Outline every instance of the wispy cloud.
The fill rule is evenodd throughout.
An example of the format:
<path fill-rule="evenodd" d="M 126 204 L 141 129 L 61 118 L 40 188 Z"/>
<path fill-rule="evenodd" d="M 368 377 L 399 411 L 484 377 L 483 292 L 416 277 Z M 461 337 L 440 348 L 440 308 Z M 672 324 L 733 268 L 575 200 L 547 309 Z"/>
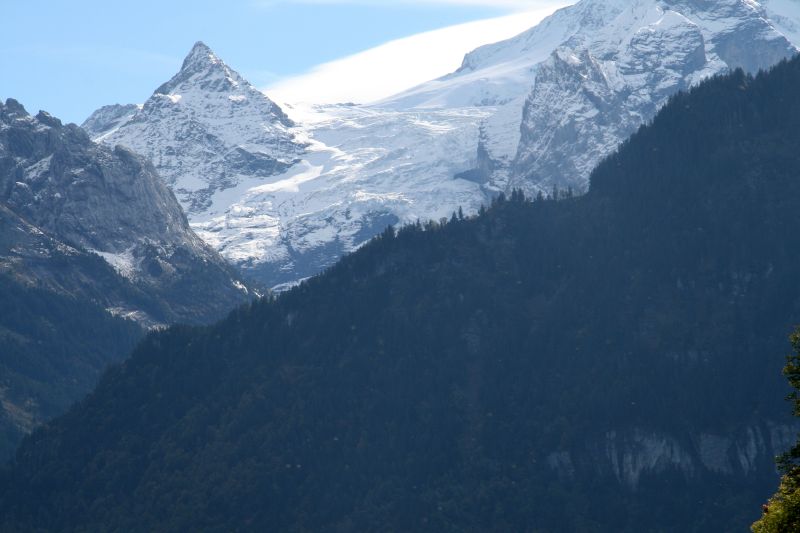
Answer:
<path fill-rule="evenodd" d="M 571 3 L 569 0 L 548 0 L 541 8 L 495 18 L 462 24 L 419 34 L 393 41 L 360 53 L 318 66 L 307 73 L 277 82 L 266 88 L 267 94 L 282 103 L 324 103 L 347 102 L 365 103 L 388 97 L 422 83 L 439 77 L 455 70 L 460 64 L 464 54 L 481 45 L 509 38 L 534 26 L 558 8 Z"/>
<path fill-rule="evenodd" d="M 254 0 L 254 4 L 259 6 L 268 7 L 284 4 L 305 4 L 328 5 L 359 5 L 385 7 L 402 6 L 423 6 L 428 5 L 432 6 L 441 5 L 479 6 L 495 8 L 503 8 L 515 11 L 531 10 L 543 7 L 551 3 L 547 0 Z"/>

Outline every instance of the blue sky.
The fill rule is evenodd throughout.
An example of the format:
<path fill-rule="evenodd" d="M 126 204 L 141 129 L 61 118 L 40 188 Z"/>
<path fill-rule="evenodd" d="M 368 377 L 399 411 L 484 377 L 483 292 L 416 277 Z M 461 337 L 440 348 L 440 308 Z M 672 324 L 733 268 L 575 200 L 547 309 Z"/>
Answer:
<path fill-rule="evenodd" d="M 141 0 L 135 2 L 106 0 L 2 0 L 3 31 L 0 36 L 0 98 L 16 97 L 32 112 L 42 108 L 67 121 L 81 122 L 91 111 L 103 104 L 143 102 L 157 86 L 174 74 L 195 40 L 204 40 L 222 58 L 258 86 L 264 86 L 332 60 L 355 53 L 393 39 L 464 22 L 502 15 L 537 2 L 524 0 L 288 0 L 171 1 Z"/>

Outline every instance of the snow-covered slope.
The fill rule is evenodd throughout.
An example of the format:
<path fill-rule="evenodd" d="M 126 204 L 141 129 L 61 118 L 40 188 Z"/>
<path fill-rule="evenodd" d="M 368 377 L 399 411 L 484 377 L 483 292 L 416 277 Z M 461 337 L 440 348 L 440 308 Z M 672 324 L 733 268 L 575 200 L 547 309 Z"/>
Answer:
<path fill-rule="evenodd" d="M 313 111 L 313 121 L 305 125 L 313 140 L 303 161 L 284 174 L 257 186 L 245 185 L 214 197 L 209 213 L 221 214 L 193 215 L 193 226 L 200 236 L 213 245 L 225 256 L 273 286 L 311 276 L 332 264 L 344 253 L 355 249 L 391 224 L 402 224 L 449 216 L 460 205 L 473 212 L 487 199 L 478 183 L 453 177 L 472 168 L 475 163 L 474 151 L 480 123 L 488 115 L 481 109 L 418 111 L 387 111 L 355 106 L 327 106 Z"/>
<path fill-rule="evenodd" d="M 104 134 L 109 135 L 123 125 L 130 121 L 134 116 L 138 112 L 142 109 L 143 105 L 129 104 L 125 105 L 115 104 L 102 107 L 95 112 L 82 124 L 82 128 L 88 132 L 93 137 Z"/>
<path fill-rule="evenodd" d="M 106 110 L 107 126 L 91 128 L 95 137 L 107 143 L 122 143 L 150 157 L 184 204 L 195 230 L 225 256 L 273 286 L 313 275 L 391 224 L 444 217 L 461 207 L 470 212 L 499 192 L 519 187 L 530 193 L 549 192 L 553 186 L 585 190 L 591 169 L 641 124 L 649 120 L 670 95 L 715 74 L 740 66 L 754 72 L 796 52 L 800 37 L 800 0 L 584 0 L 558 11 L 529 30 L 509 40 L 481 47 L 466 55 L 460 70 L 372 105 L 287 108 L 294 126 L 270 100 L 258 94 L 203 45 L 197 45 L 176 77 L 158 91 L 129 121 L 119 126 L 120 109 Z"/>
<path fill-rule="evenodd" d="M 99 110 L 83 125 L 97 141 L 110 145 L 121 144 L 149 157 L 181 201 L 196 232 L 224 256 L 272 287 L 313 275 L 391 224 L 448 216 L 460 205 L 475 211 L 487 198 L 478 183 L 453 177 L 474 167 L 479 125 L 489 115 L 480 108 L 425 111 L 395 111 L 343 105 L 307 109 L 301 127 L 294 124 L 272 101 L 257 91 L 200 42 L 187 57 L 180 72 L 126 120 L 130 107 L 112 106 Z"/>
<path fill-rule="evenodd" d="M 585 189 L 592 169 L 643 123 L 650 119 L 672 94 L 685 89 L 712 75 L 738 67 L 753 73 L 797 52 L 798 48 L 769 17 L 769 12 L 756 2 L 747 0 L 716 0 L 708 5 L 696 2 L 637 0 L 617 5 L 602 13 L 603 25 L 590 32 L 580 31 L 563 43 L 538 67 L 534 87 L 524 106 L 520 143 L 513 166 L 510 186 L 533 192 L 554 187 Z M 599 5 L 597 0 L 584 5 Z M 800 12 L 800 3 L 794 10 Z"/>
<path fill-rule="evenodd" d="M 477 171 L 495 189 L 521 188 L 530 193 L 551 191 L 552 187 L 585 189 L 592 168 L 637 128 L 652 117 L 670 95 L 715 74 L 739 67 L 755 72 L 797 52 L 800 41 L 800 3 L 796 0 L 713 0 L 702 2 L 687 0 L 584 0 L 558 11 L 533 28 L 509 40 L 481 47 L 467 55 L 459 71 L 425 84 L 379 103 L 393 109 L 421 109 L 473 106 L 494 107 L 483 126 Z"/>
<path fill-rule="evenodd" d="M 101 108 L 83 124 L 93 138 L 111 145 L 120 144 L 150 158 L 160 174 L 175 193 L 189 214 L 206 213 L 215 194 L 248 181 L 282 173 L 298 161 L 303 151 L 303 143 L 296 140 L 294 125 L 277 105 L 226 65 L 203 43 L 197 42 L 185 59 L 181 69 L 171 80 L 159 87 L 141 108 L 129 115 L 130 106 L 113 106 Z"/>

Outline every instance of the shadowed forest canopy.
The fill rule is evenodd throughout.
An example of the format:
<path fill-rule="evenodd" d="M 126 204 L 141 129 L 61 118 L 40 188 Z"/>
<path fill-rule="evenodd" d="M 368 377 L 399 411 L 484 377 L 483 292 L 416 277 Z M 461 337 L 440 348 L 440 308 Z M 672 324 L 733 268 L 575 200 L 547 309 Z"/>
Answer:
<path fill-rule="evenodd" d="M 713 531 L 746 529 L 778 481 L 772 458 L 795 437 L 783 403 L 786 387 L 781 377 L 786 330 L 800 321 L 800 59 L 753 78 L 738 71 L 673 98 L 664 110 L 596 170 L 586 196 L 527 201 L 518 194 L 498 201 L 478 217 L 390 230 L 320 276 L 283 295 L 242 308 L 212 328 L 177 327 L 148 336 L 127 363 L 109 372 L 89 399 L 27 439 L 0 479 L 0 514 L 5 530 L 156 531 Z"/>
<path fill-rule="evenodd" d="M 144 331 L 133 322 L 109 315 L 106 310 L 86 299 L 71 297 L 32 287 L 27 287 L 0 273 L 0 375 L 4 377 L 0 385 L 0 399 L 3 404 L 0 410 L 0 461 L 4 462 L 12 457 L 23 435 L 45 420 L 63 413 L 78 398 L 94 387 L 103 369 L 129 355 L 138 340 L 144 336 Z"/>

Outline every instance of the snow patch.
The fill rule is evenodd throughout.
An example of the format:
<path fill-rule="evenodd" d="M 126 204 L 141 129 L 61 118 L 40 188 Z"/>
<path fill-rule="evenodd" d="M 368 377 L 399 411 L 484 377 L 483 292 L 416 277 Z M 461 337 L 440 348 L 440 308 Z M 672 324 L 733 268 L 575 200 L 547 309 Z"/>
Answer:
<path fill-rule="evenodd" d="M 104 252 L 97 250 L 90 249 L 89 251 L 98 255 L 104 259 L 120 275 L 131 280 L 135 279 L 138 268 L 138 264 L 133 254 L 134 246 L 121 253 Z"/>

